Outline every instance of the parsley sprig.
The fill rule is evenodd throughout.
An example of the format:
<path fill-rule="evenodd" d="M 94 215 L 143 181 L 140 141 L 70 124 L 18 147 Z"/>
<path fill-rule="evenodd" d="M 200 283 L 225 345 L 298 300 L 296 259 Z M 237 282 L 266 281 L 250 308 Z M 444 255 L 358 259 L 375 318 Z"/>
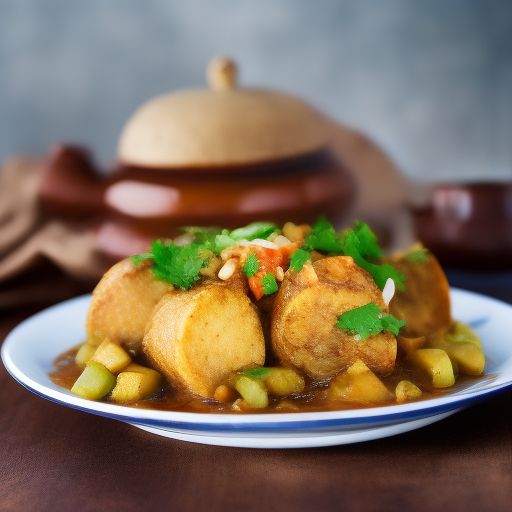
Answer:
<path fill-rule="evenodd" d="M 396 318 L 390 314 L 384 313 L 378 305 L 374 303 L 369 304 L 347 311 L 338 317 L 338 321 L 335 325 L 346 332 L 357 336 L 360 341 L 368 338 L 385 330 L 392 332 L 394 335 L 398 335 L 400 328 L 405 326 L 405 322 Z"/>

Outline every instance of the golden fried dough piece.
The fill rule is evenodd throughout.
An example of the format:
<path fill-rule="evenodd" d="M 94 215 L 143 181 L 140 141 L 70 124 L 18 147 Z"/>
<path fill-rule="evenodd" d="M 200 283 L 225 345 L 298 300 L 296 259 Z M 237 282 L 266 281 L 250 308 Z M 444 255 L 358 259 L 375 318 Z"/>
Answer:
<path fill-rule="evenodd" d="M 98 347 L 106 338 L 115 343 L 122 344 L 128 349 L 136 352 L 140 349 L 146 326 L 151 316 L 153 309 L 164 295 L 173 291 L 173 285 L 154 279 L 151 269 L 152 262 L 148 260 L 136 266 L 129 259 L 125 259 L 112 267 L 103 277 L 94 290 L 86 319 L 87 343 Z"/>
<path fill-rule="evenodd" d="M 409 338 L 427 336 L 449 328 L 451 324 L 450 291 L 449 284 L 443 270 L 435 257 L 430 252 L 424 261 L 410 261 L 406 255 L 392 259 L 389 263 L 405 276 L 405 291 L 397 290 L 390 304 L 390 313 L 394 316 L 407 322 L 402 335 Z"/>
<path fill-rule="evenodd" d="M 371 370 L 380 374 L 389 374 L 393 369 L 396 356 L 396 339 L 392 333 L 384 332 L 359 341 L 335 326 L 339 315 L 351 309 L 374 302 L 387 312 L 381 293 L 370 274 L 356 265 L 351 257 L 338 256 L 321 259 L 312 265 L 305 265 L 301 271 L 288 273 L 284 280 L 276 298 L 272 316 L 272 347 L 278 358 L 284 363 L 305 372 L 312 377 L 319 379 L 331 377 L 354 363 L 357 359 L 361 359 Z"/>
<path fill-rule="evenodd" d="M 216 281 L 188 291 L 166 295 L 159 303 L 148 325 L 143 342 L 144 353 L 157 369 L 172 383 L 207 398 L 213 398 L 216 389 L 220 384 L 224 384 L 232 373 L 252 366 L 265 364 L 265 344 L 259 318 L 256 309 L 240 286 L 230 286 L 229 281 L 225 283 Z"/>

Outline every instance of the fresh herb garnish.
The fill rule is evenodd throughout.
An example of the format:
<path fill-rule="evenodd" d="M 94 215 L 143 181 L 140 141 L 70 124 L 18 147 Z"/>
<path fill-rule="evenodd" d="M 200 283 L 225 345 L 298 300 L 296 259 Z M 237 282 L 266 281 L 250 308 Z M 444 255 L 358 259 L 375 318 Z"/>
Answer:
<path fill-rule="evenodd" d="M 383 289 L 388 278 L 393 279 L 397 288 L 400 290 L 404 290 L 404 276 L 398 272 L 395 268 L 388 264 L 378 265 L 368 261 L 361 255 L 361 243 L 357 235 L 354 230 L 349 230 L 346 234 L 344 240 L 344 255 L 351 256 L 356 264 L 371 274 L 375 282 L 380 289 Z"/>
<path fill-rule="evenodd" d="M 414 262 L 423 263 L 428 261 L 429 257 L 429 253 L 428 249 L 424 247 L 421 243 L 417 243 L 405 254 L 404 258 L 409 261 Z"/>
<path fill-rule="evenodd" d="M 398 336 L 400 327 L 405 326 L 405 322 L 397 319 L 391 315 L 383 312 L 377 304 L 373 303 L 347 311 L 338 317 L 338 321 L 335 325 L 339 328 L 350 334 L 355 334 L 361 340 L 366 339 L 385 330 L 389 331 Z"/>
<path fill-rule="evenodd" d="M 135 266 L 139 265 L 144 261 L 148 259 L 153 258 L 153 254 L 151 253 L 142 253 L 144 254 L 135 255 L 131 256 L 130 259 Z"/>
<path fill-rule="evenodd" d="M 324 216 L 320 216 L 305 241 L 305 248 L 309 251 L 315 250 L 331 254 L 342 254 L 343 248 L 339 235 L 336 232 L 333 226 Z"/>
<path fill-rule="evenodd" d="M 269 236 L 274 232 L 281 233 L 277 226 L 273 223 L 269 222 L 254 222 L 246 226 L 234 230 L 229 234 L 234 240 L 238 240 L 245 239 L 250 241 L 256 239 L 256 238 L 265 239 Z"/>
<path fill-rule="evenodd" d="M 214 246 L 212 250 L 217 254 L 219 254 L 225 249 L 236 244 L 236 240 L 230 236 L 228 230 L 223 230 L 221 234 L 216 235 L 214 242 Z"/>
<path fill-rule="evenodd" d="M 269 273 L 262 277 L 261 279 L 261 283 L 263 287 L 264 293 L 264 295 L 270 295 L 278 291 L 278 287 L 274 274 L 270 273 Z"/>
<path fill-rule="evenodd" d="M 290 268 L 298 272 L 302 269 L 303 265 L 308 261 L 311 261 L 311 257 L 310 253 L 303 249 L 299 249 L 293 253 L 290 259 Z"/>
<path fill-rule="evenodd" d="M 243 267 L 243 270 L 248 279 L 249 278 L 253 276 L 258 272 L 259 268 L 259 264 L 257 256 L 253 253 L 251 253 L 247 259 Z"/>
<path fill-rule="evenodd" d="M 215 226 L 211 227 L 190 226 L 180 227 L 180 232 L 185 233 L 194 234 L 194 242 L 197 244 L 214 244 L 216 236 L 222 233 L 221 229 Z"/>
<path fill-rule="evenodd" d="M 207 263 L 209 258 L 206 253 L 204 246 L 195 244 L 183 246 L 167 245 L 158 240 L 152 243 L 151 250 L 154 260 L 153 273 L 155 277 L 160 280 L 165 281 L 179 287 L 184 290 L 190 289 L 195 282 L 199 279 L 199 272 Z"/>
<path fill-rule="evenodd" d="M 366 259 L 374 260 L 382 257 L 382 251 L 377 242 L 377 238 L 367 224 L 358 220 L 355 220 L 355 224 L 353 231 L 359 242 L 359 250 L 362 257 Z"/>

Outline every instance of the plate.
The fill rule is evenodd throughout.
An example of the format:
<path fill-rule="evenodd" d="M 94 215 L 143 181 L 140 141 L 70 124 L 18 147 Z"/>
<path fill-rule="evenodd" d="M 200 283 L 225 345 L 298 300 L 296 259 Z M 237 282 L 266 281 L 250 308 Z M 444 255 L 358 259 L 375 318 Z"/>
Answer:
<path fill-rule="evenodd" d="M 512 385 L 512 345 L 509 341 L 509 322 L 512 317 L 512 306 L 488 297 L 459 289 L 451 289 L 453 317 L 461 321 L 471 324 L 482 339 L 486 360 L 485 376 L 469 387 L 436 399 L 391 406 L 354 410 L 302 413 L 264 414 L 212 414 L 164 411 L 134 408 L 102 402 L 87 401 L 56 385 L 49 379 L 48 373 L 54 370 L 53 362 L 58 355 L 83 342 L 85 338 L 84 319 L 90 300 L 89 295 L 69 300 L 47 309 L 24 321 L 9 334 L 2 347 L 1 356 L 5 367 L 18 382 L 37 395 L 66 406 L 122 421 L 161 436 L 206 444 L 229 446 L 263 448 L 281 448 L 327 446 L 365 441 L 398 434 L 436 422 L 463 408 L 501 392 Z"/>

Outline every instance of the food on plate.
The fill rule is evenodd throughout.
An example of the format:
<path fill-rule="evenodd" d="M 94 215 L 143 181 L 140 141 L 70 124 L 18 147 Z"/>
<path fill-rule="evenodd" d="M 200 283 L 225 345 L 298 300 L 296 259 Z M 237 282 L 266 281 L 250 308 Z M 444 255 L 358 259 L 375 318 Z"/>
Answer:
<path fill-rule="evenodd" d="M 449 284 L 441 267 L 434 255 L 421 246 L 421 244 L 417 244 L 408 251 L 393 257 L 390 262 L 405 278 L 407 285 L 401 290 L 397 290 L 390 306 L 390 312 L 395 316 L 403 319 L 406 323 L 402 332 L 402 336 L 411 338 L 430 335 L 447 329 L 452 322 L 450 306 Z"/>
<path fill-rule="evenodd" d="M 335 256 L 322 259 L 302 268 L 299 272 L 293 272 L 286 275 L 276 296 L 272 316 L 272 332 L 271 337 L 273 350 L 281 362 L 318 379 L 324 379 L 334 376 L 361 358 L 371 370 L 382 375 L 391 373 L 395 363 L 397 347 L 396 339 L 392 332 L 383 331 L 363 340 L 336 326 L 339 316 L 348 311 L 372 303 L 377 305 L 383 312 L 388 313 L 388 309 L 382 297 L 382 291 L 378 288 L 370 274 L 355 264 L 350 256 Z"/>
<path fill-rule="evenodd" d="M 86 320 L 86 331 L 87 341 L 90 345 L 98 346 L 107 338 L 111 341 L 126 346 L 128 350 L 139 351 L 147 324 L 154 308 L 163 296 L 173 291 L 173 286 L 166 282 L 154 278 L 151 262 L 146 261 L 137 266 L 129 259 L 125 259 L 112 267 L 103 277 L 93 292 L 91 301 Z"/>
<path fill-rule="evenodd" d="M 418 349 L 409 355 L 409 359 L 420 369 L 425 372 L 432 380 L 432 385 L 437 388 L 451 387 L 455 382 L 455 378 L 452 364 L 448 355 L 444 350 L 431 348 L 433 349 Z"/>
<path fill-rule="evenodd" d="M 263 365 L 265 360 L 265 343 L 261 326 L 256 308 L 241 288 L 237 287 L 231 288 L 222 282 L 209 284 L 181 293 L 168 294 L 158 304 L 148 324 L 143 342 L 143 349 L 150 362 L 158 370 L 171 382 L 203 397 L 212 398 L 218 385 L 224 384 L 233 373 L 255 366 Z"/>
<path fill-rule="evenodd" d="M 258 222 L 233 230 L 187 226 L 176 239 L 155 240 L 150 251 L 123 261 L 108 271 L 95 290 L 87 317 L 87 338 L 84 344 L 61 357 L 69 363 L 51 377 L 83 398 L 109 400 L 116 403 L 164 409 L 209 412 L 290 412 L 329 410 L 397 404 L 439 396 L 455 385 L 462 386 L 484 372 L 485 360 L 481 342 L 471 328 L 451 318 L 448 283 L 435 257 L 420 244 L 395 257 L 385 258 L 369 225 L 355 220 L 354 226 L 337 233 L 327 218 L 321 217 L 314 226 L 286 223 L 281 229 L 271 222 Z"/>

